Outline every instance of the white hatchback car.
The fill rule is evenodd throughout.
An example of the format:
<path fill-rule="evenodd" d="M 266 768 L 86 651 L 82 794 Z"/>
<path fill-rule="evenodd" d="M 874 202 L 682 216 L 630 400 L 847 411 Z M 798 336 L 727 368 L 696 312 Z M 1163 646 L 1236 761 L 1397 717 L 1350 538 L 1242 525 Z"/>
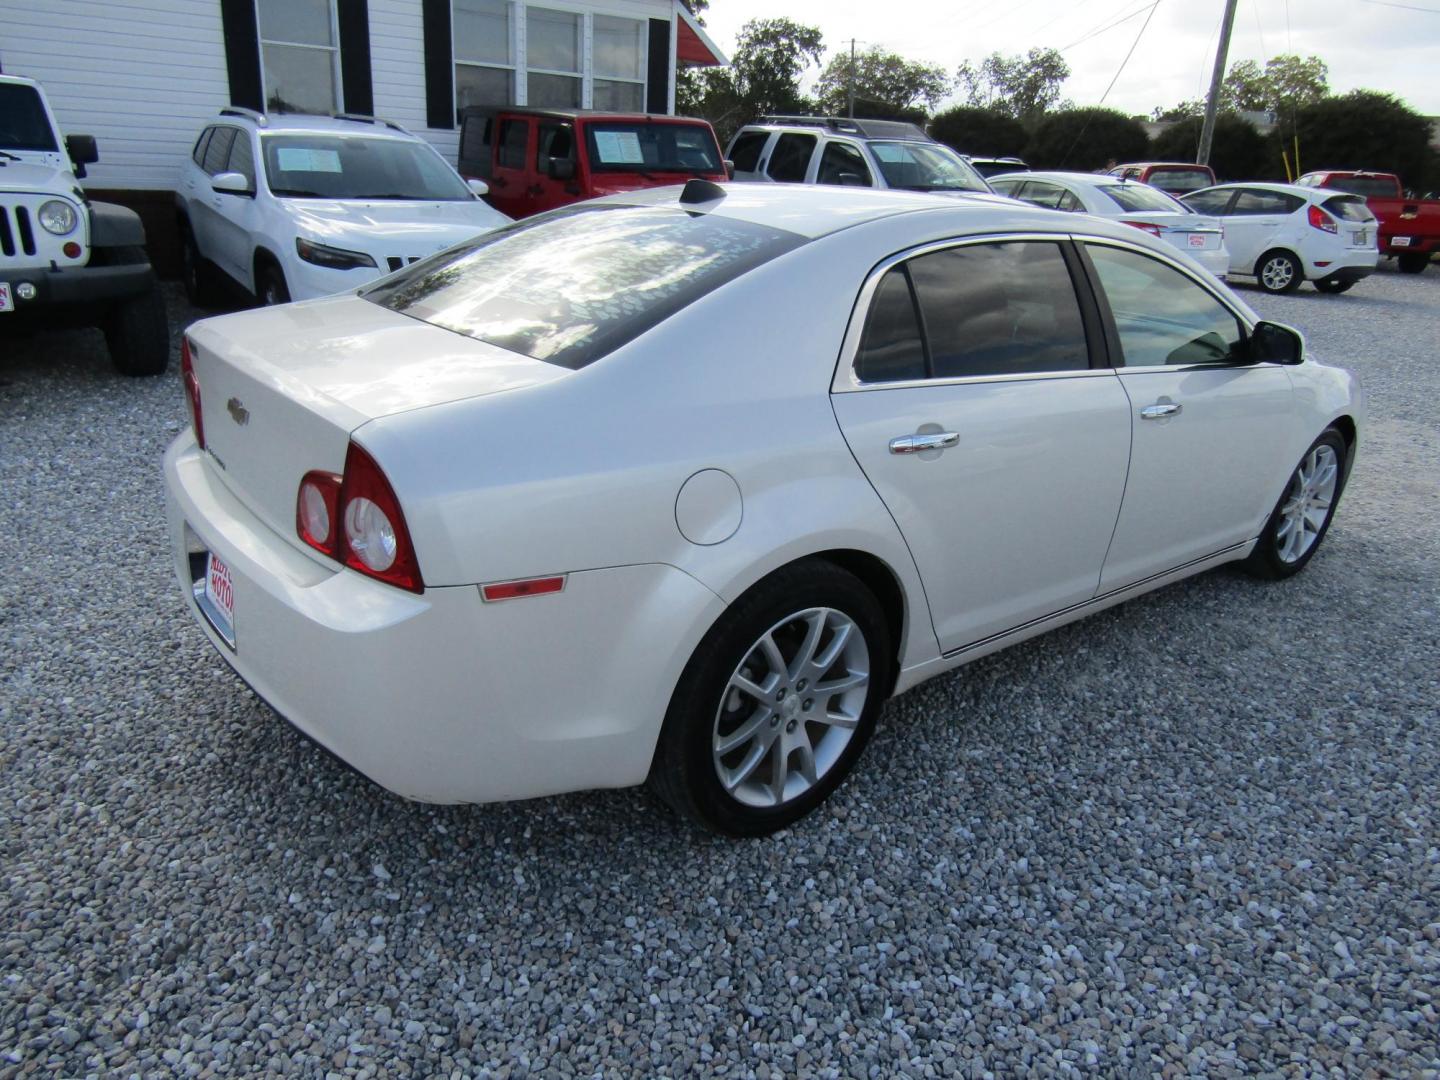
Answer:
<path fill-rule="evenodd" d="M 1352 461 L 1364 410 L 1352 375 L 1304 358 L 1296 332 L 1261 320 L 1212 278 L 1147 233 L 1092 217 L 1066 217 L 997 198 L 692 182 L 592 201 L 518 222 L 347 296 L 208 319 L 188 328 L 181 360 L 193 421 L 164 459 L 174 566 L 191 612 L 232 667 L 295 726 L 395 793 L 426 802 L 483 802 L 645 782 L 704 825 L 737 835 L 773 832 L 816 806 L 854 766 L 886 698 L 974 658 L 1232 559 L 1272 578 L 1298 572 L 1323 540 Z"/>
<path fill-rule="evenodd" d="M 443 249 L 511 221 L 479 198 L 487 189 L 481 180 L 466 182 L 428 143 L 390 122 L 367 117 L 266 116 L 246 109 L 228 108 L 202 132 L 183 168 L 175 199 L 180 219 L 183 281 L 191 301 L 202 306 L 212 299 L 221 273 L 268 305 L 347 291 Z"/>
<path fill-rule="evenodd" d="M 1231 258 L 1224 244 L 1224 230 L 1218 219 L 1202 216 L 1166 193 L 1148 185 L 1099 174 L 1064 172 L 1023 172 L 992 176 L 990 184 L 996 192 L 1049 209 L 1088 213 L 1113 218 L 1157 236 L 1194 259 L 1208 271 L 1223 281 L 1229 270 Z"/>
<path fill-rule="evenodd" d="M 1378 223 L 1363 198 L 1330 190 L 1271 183 L 1234 183 L 1214 186 L 1182 196 L 1182 201 L 1196 212 L 1217 217 L 1224 223 L 1231 259 L 1230 274 L 1253 277 L 1266 292 L 1289 293 L 1308 279 L 1322 292 L 1341 294 L 1372 273 L 1379 262 Z"/>

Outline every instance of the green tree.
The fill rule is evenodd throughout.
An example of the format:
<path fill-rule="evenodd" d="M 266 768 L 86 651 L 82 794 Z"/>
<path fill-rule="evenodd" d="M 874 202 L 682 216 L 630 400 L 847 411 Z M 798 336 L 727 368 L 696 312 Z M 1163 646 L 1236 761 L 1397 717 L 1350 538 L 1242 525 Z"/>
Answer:
<path fill-rule="evenodd" d="M 1250 60 L 1241 61 L 1231 67 L 1222 84 L 1219 104 L 1222 111 L 1272 111 L 1278 115 L 1291 114 L 1296 110 L 1319 101 L 1328 95 L 1328 66 L 1317 56 L 1302 57 L 1285 53 L 1269 60 L 1263 70 L 1257 62 Z"/>
<path fill-rule="evenodd" d="M 1004 56 L 997 52 L 984 59 L 977 67 L 967 60 L 957 69 L 956 86 L 970 106 L 991 108 L 1013 117 L 1029 120 L 1055 108 L 1060 102 L 1061 85 L 1070 76 L 1070 69 L 1060 53 L 1052 48 L 1032 48 L 1027 55 Z"/>
<path fill-rule="evenodd" d="M 1149 152 L 1149 139 L 1141 122 L 1112 109 L 1090 107 L 1065 109 L 1046 114 L 1035 126 L 1026 154 L 1026 162 L 1037 168 L 1078 170 L 1083 171 L 1101 169 L 1109 163 L 1142 160 Z"/>
<path fill-rule="evenodd" d="M 1362 169 L 1397 173 L 1406 186 L 1418 190 L 1440 178 L 1432 173 L 1435 158 L 1429 145 L 1430 132 L 1428 120 L 1392 95 L 1370 90 L 1356 90 L 1341 96 L 1330 97 L 1300 109 L 1296 117 L 1301 165 L 1306 172 L 1318 169 Z"/>
<path fill-rule="evenodd" d="M 1220 182 L 1268 179 L 1285 179 L 1278 155 L 1267 140 L 1248 122 L 1235 114 L 1217 116 L 1210 163 Z M 1191 117 L 1169 127 L 1155 138 L 1151 152 L 1156 159 L 1176 162 L 1194 161 L 1198 150 L 1202 122 L 1201 118 Z"/>
<path fill-rule="evenodd" d="M 934 108 L 950 90 L 949 80 L 940 66 L 907 59 L 877 47 L 873 47 L 853 57 L 847 52 L 837 53 L 826 67 L 816 87 L 818 103 L 824 112 L 845 115 L 852 87 L 855 100 L 867 102 L 867 112 L 890 114 L 911 113 L 918 108 Z"/>
<path fill-rule="evenodd" d="M 1020 121 L 995 109 L 964 105 L 953 107 L 936 115 L 931 122 L 929 130 L 933 137 L 962 153 L 987 156 L 1019 156 L 1025 153 L 1029 137 L 1027 130 Z"/>
<path fill-rule="evenodd" d="M 1205 110 L 1205 102 L 1198 100 L 1187 100 L 1167 109 L 1163 109 L 1157 106 L 1152 110 L 1151 119 L 1155 122 L 1177 122 L 1202 117 Z"/>
<path fill-rule="evenodd" d="M 723 144 L 742 123 L 762 114 L 809 111 L 813 104 L 802 94 L 800 85 L 803 74 L 812 64 L 818 66 L 824 51 L 821 30 L 784 18 L 749 20 L 741 28 L 729 67 L 686 71 L 677 82 L 677 111 L 683 114 L 703 116 L 715 126 Z"/>

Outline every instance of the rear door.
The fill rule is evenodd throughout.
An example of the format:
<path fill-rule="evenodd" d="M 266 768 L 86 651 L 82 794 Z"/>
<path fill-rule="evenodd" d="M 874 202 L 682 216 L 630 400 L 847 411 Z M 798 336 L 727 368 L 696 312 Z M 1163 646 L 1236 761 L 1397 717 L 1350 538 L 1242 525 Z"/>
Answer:
<path fill-rule="evenodd" d="M 1130 443 L 1129 403 L 1115 372 L 1091 365 L 1100 329 L 1092 307 L 1083 307 L 1073 281 L 1080 268 L 1066 240 L 1038 239 L 964 242 L 900 259 L 878 271 L 866 286 L 832 397 L 835 412 L 852 452 L 899 525 L 919 567 L 941 649 L 949 653 L 1093 597 L 1121 501 Z"/>
<path fill-rule="evenodd" d="M 1305 203 L 1298 196 L 1256 188 L 1240 188 L 1229 208 L 1225 220 L 1225 243 L 1231 254 L 1232 269 L 1239 273 L 1253 274 L 1260 255 L 1278 246 L 1294 251 L 1295 241 L 1290 235 L 1291 215 Z"/>
<path fill-rule="evenodd" d="M 1289 372 L 1281 365 L 1242 363 L 1245 325 L 1220 294 L 1166 261 L 1117 242 L 1090 240 L 1083 245 L 1097 282 L 1101 308 L 1112 337 L 1111 351 L 1132 412 L 1133 440 L 1123 504 L 1101 577 L 1100 590 L 1105 593 L 1225 550 L 1255 537 L 1280 494 L 1297 420 Z"/>
<path fill-rule="evenodd" d="M 530 213 L 535 195 L 529 189 L 534 180 L 529 165 L 535 152 L 534 125 L 530 117 L 502 114 L 498 118 L 494 165 L 490 185 L 489 201 L 498 209 L 514 218 L 521 218 Z"/>
<path fill-rule="evenodd" d="M 211 185 L 212 178 L 227 170 L 232 143 L 240 133 L 237 128 L 227 125 L 216 125 L 206 145 L 201 164 L 202 176 L 197 178 L 195 195 L 190 201 L 190 221 L 201 255 L 219 265 L 223 265 L 221 252 L 223 231 L 220 212 L 227 197 L 215 191 Z"/>

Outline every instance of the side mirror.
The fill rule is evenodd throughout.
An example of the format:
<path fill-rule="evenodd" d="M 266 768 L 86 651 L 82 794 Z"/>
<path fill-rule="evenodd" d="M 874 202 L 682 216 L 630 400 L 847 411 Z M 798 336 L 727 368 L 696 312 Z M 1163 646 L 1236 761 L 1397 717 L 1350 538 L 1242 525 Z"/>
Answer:
<path fill-rule="evenodd" d="M 82 134 L 66 135 L 65 142 L 67 153 L 74 167 L 75 175 L 79 178 L 85 178 L 87 165 L 98 161 L 98 149 L 94 136 Z"/>
<path fill-rule="evenodd" d="M 484 180 L 472 178 L 466 180 L 467 186 L 472 193 L 478 197 L 487 195 L 490 189 L 488 184 Z"/>
<path fill-rule="evenodd" d="M 551 179 L 559 181 L 568 181 L 574 178 L 575 172 L 575 162 L 567 158 L 550 158 L 548 168 L 548 174 Z"/>
<path fill-rule="evenodd" d="M 1268 362 L 1289 365 L 1298 365 L 1304 360 L 1304 343 L 1301 334 L 1290 326 L 1262 320 L 1253 327 L 1248 342 L 1248 361 L 1252 363 Z"/>
<path fill-rule="evenodd" d="M 248 196 L 253 194 L 250 182 L 241 172 L 221 172 L 212 178 L 211 185 L 214 191 L 224 194 Z"/>
<path fill-rule="evenodd" d="M 842 172 L 837 175 L 841 186 L 865 186 L 865 179 L 859 174 L 851 172 Z"/>
<path fill-rule="evenodd" d="M 725 159 L 724 162 L 724 168 L 728 179 L 733 180 L 735 172 L 735 164 L 733 160 Z"/>

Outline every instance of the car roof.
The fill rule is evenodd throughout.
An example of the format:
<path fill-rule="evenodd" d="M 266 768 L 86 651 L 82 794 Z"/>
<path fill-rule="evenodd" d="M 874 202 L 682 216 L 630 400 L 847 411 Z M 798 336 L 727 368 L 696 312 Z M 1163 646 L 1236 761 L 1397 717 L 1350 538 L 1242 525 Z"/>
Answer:
<path fill-rule="evenodd" d="M 1246 189 L 1251 189 L 1299 196 L 1308 200 L 1316 197 L 1330 189 L 1318 189 L 1291 184 L 1268 182 L 1228 182 L 1201 189 L 1201 191 Z M 1199 194 L 1198 190 L 1188 194 Z M 1332 190 L 1328 194 L 1335 194 Z"/>
<path fill-rule="evenodd" d="M 1074 183 L 1089 186 L 1117 186 L 1134 185 L 1139 182 L 1124 179 L 1110 175 L 1072 171 L 1027 171 L 1001 174 L 991 177 L 991 181 L 1010 178 L 1045 181 L 1046 180 L 1062 183 Z"/>
<path fill-rule="evenodd" d="M 701 124 L 709 124 L 702 118 L 653 113 L 530 106 L 467 106 L 461 110 L 461 118 L 472 116 L 491 116 L 501 113 L 569 120 Z"/>
<path fill-rule="evenodd" d="M 906 140 L 932 142 L 938 141 L 915 124 L 903 121 L 824 116 L 792 115 L 765 115 L 743 126 L 742 130 L 781 130 L 810 131 L 818 127 L 834 134 L 863 139 Z"/>
<path fill-rule="evenodd" d="M 417 136 L 391 121 L 358 114 L 341 114 L 334 116 L 284 113 L 276 114 L 264 114 L 248 109 L 229 107 L 222 110 L 211 123 L 227 123 L 248 126 L 266 134 L 305 133 L 345 134 L 407 139 L 414 140 Z"/>
<path fill-rule="evenodd" d="M 970 192 L 945 195 L 897 190 L 826 185 L 734 183 L 720 184 L 725 196 L 702 203 L 679 201 L 687 185 L 652 188 L 605 197 L 590 204 L 662 206 L 673 205 L 694 213 L 707 213 L 747 221 L 814 239 L 881 219 L 922 212 L 949 212 L 965 219 L 954 235 L 966 235 L 995 229 L 1000 219 L 1006 231 L 1038 230 L 1063 234 L 1076 217 L 997 195 Z M 1122 232 L 1099 217 L 1086 219 L 1094 224 L 1094 231 L 1133 240 L 1129 226 Z"/>
<path fill-rule="evenodd" d="M 1174 168 L 1185 168 L 1212 171 L 1209 166 L 1193 162 L 1155 161 L 1121 163 L 1113 167 L 1117 169 L 1124 168 L 1139 168 L 1143 169 L 1159 167 Z"/>

